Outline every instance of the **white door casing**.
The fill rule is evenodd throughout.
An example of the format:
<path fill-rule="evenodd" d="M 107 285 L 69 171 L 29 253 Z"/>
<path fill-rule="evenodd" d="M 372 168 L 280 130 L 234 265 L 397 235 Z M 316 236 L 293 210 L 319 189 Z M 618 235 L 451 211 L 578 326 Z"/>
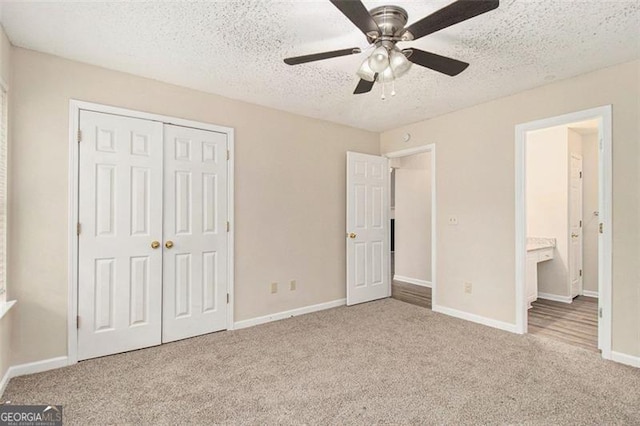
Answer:
<path fill-rule="evenodd" d="M 162 242 L 162 195 L 162 123 L 81 110 L 79 127 L 84 138 L 79 148 L 79 219 L 78 300 L 78 358 L 79 360 L 161 344 L 162 249 L 152 247 L 152 241 Z"/>
<path fill-rule="evenodd" d="M 347 300 L 347 305 L 357 304 L 390 296 L 389 245 L 389 159 L 382 157 L 352 152 L 347 152 Z"/>
<path fill-rule="evenodd" d="M 162 341 L 167 342 L 220 330 L 227 328 L 227 291 L 228 263 L 227 222 L 227 134 L 171 125 L 165 125 L 164 135 L 165 145 L 164 184 L 165 203 L 164 208 L 164 233 L 165 237 L 163 314 Z M 165 246 L 170 242 L 174 245 L 169 248 Z"/>
<path fill-rule="evenodd" d="M 516 296 L 515 300 L 516 316 L 516 328 L 518 333 L 527 333 L 527 306 L 525 292 L 526 270 L 526 205 L 525 201 L 526 185 L 525 174 L 526 166 L 526 134 L 530 131 L 594 119 L 598 120 L 599 147 L 598 164 L 598 202 L 599 222 L 598 257 L 598 347 L 602 352 L 602 358 L 612 359 L 612 218 L 612 184 L 613 180 L 612 147 L 612 105 L 606 105 L 590 109 L 542 119 L 516 125 L 515 130 L 515 150 L 516 180 L 515 191 L 516 209 L 515 268 Z"/>
<path fill-rule="evenodd" d="M 582 293 L 583 281 L 582 273 L 583 267 L 583 254 L 582 209 L 583 199 L 582 158 L 579 154 L 571 153 L 570 157 L 569 196 L 569 221 L 570 263 L 569 267 L 570 281 L 570 297 L 576 297 Z"/>

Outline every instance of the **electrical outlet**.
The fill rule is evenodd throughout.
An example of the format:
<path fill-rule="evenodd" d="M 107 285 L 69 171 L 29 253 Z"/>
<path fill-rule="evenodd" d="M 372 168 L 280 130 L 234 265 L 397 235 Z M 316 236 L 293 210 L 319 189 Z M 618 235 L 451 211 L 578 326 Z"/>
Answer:
<path fill-rule="evenodd" d="M 290 283 L 290 291 L 295 291 L 297 286 L 296 280 L 291 280 Z"/>
<path fill-rule="evenodd" d="M 273 294 L 277 293 L 278 289 L 278 283 L 276 282 L 272 282 L 271 285 L 271 294 Z"/>
<path fill-rule="evenodd" d="M 472 283 L 470 282 L 464 282 L 464 292 L 470 294 L 472 293 Z"/>
<path fill-rule="evenodd" d="M 449 216 L 448 224 L 453 226 L 458 225 L 458 220 L 457 216 Z"/>

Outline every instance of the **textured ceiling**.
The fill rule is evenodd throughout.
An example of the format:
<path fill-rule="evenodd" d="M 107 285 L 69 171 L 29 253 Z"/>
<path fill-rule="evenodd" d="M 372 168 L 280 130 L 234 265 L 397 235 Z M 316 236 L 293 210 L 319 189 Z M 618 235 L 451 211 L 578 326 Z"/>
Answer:
<path fill-rule="evenodd" d="M 472 65 L 458 77 L 449 77 L 414 65 L 408 74 L 397 81 L 395 97 L 382 101 L 378 84 L 368 95 L 351 95 L 357 82 L 355 72 L 367 53 L 290 67 L 281 62 L 285 57 L 358 46 L 364 49 L 367 45 L 365 38 L 329 1 L 252 1 L 166 2 L 13 2 L 4 0 L 1 5 L 0 21 L 14 45 L 279 109 L 375 131 L 386 130 L 576 75 L 640 57 L 640 2 L 636 0 L 502 0 L 499 9 L 409 43 L 401 43 L 401 47 L 413 46 L 468 62 Z M 364 0 L 368 9 L 383 4 L 394 4 L 404 7 L 409 12 L 409 24 L 451 2 L 436 0 L 422 1 Z"/>

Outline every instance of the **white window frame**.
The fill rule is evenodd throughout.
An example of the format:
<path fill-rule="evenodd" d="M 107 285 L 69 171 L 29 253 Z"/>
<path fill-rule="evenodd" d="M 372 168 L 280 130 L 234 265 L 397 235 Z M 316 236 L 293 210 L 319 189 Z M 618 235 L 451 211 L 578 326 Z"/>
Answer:
<path fill-rule="evenodd" d="M 0 243 L 3 249 L 0 253 L 0 262 L 2 265 L 2 272 L 0 272 L 0 318 L 9 306 L 6 306 L 7 288 L 7 240 L 8 222 L 7 218 L 8 206 L 7 198 L 8 192 L 8 107 L 8 86 L 5 81 L 0 78 L 0 100 L 1 104 L 0 119 L 0 161 L 2 161 L 2 151 L 4 151 L 4 168 L 5 172 L 4 181 L 0 180 L 0 184 L 5 188 L 0 188 L 4 194 L 5 199 L 2 205 L 3 212 L 5 218 L 4 229 L 0 229 Z"/>

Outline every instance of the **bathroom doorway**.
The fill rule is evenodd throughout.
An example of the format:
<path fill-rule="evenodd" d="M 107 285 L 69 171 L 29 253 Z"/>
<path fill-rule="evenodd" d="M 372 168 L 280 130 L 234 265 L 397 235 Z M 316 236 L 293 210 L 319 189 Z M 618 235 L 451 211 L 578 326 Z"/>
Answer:
<path fill-rule="evenodd" d="M 430 145 L 409 150 L 386 154 L 390 159 L 390 184 L 391 256 L 391 296 L 396 299 L 431 309 L 433 304 L 433 296 L 435 285 L 434 272 L 435 258 L 434 254 L 435 242 L 435 145 Z"/>
<path fill-rule="evenodd" d="M 516 275 L 517 325 L 519 332 L 535 334 L 596 351 L 601 350 L 604 358 L 610 358 L 611 346 L 611 234 L 610 230 L 611 196 L 611 107 L 603 107 L 516 126 Z"/>

